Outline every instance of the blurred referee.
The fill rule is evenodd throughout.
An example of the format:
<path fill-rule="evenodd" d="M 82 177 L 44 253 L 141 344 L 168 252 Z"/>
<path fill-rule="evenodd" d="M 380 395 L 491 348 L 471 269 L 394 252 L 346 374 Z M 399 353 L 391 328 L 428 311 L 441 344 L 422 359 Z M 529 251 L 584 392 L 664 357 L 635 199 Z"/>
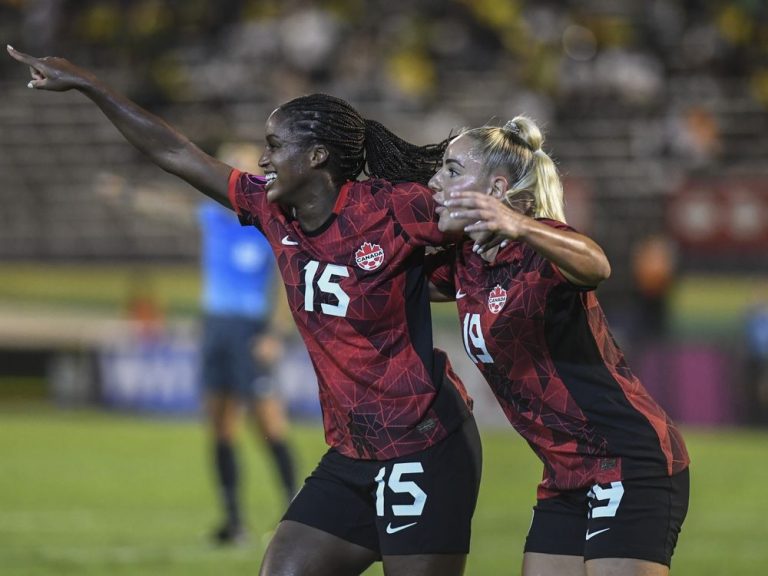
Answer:
<path fill-rule="evenodd" d="M 282 339 L 275 334 L 270 324 L 274 308 L 275 263 L 270 245 L 259 231 L 240 225 L 234 214 L 212 201 L 205 201 L 198 209 L 202 241 L 203 308 L 202 375 L 208 417 L 211 424 L 213 459 L 224 520 L 213 532 L 213 541 L 220 544 L 235 543 L 244 536 L 239 469 L 235 446 L 239 409 L 244 406 L 272 455 L 287 503 L 296 491 L 293 458 L 286 442 L 287 421 L 281 400 L 275 393 L 275 381 L 272 371 L 282 352 Z M 242 165 L 259 156 L 258 147 L 242 144 L 222 146 L 219 156 Z"/>

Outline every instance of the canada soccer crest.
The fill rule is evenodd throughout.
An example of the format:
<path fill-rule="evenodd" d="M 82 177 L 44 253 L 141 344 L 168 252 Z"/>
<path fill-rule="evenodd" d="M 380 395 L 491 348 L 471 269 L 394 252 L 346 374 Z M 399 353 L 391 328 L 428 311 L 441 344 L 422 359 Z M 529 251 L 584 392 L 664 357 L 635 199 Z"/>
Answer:
<path fill-rule="evenodd" d="M 380 245 L 366 242 L 355 252 L 355 257 L 357 265 L 362 269 L 367 271 L 371 271 L 379 268 L 384 261 L 384 252 Z"/>
<path fill-rule="evenodd" d="M 507 291 L 497 284 L 491 291 L 488 298 L 488 305 L 491 312 L 497 314 L 501 311 L 505 304 L 507 299 Z"/>

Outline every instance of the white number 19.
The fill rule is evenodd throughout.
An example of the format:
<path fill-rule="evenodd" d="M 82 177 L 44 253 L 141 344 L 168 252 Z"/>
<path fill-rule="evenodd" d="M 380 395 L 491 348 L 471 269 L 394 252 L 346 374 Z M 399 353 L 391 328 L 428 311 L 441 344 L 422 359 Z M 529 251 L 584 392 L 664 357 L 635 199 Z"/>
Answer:
<path fill-rule="evenodd" d="M 588 493 L 589 503 L 589 507 L 588 518 L 611 517 L 615 516 L 624 493 L 622 482 L 612 482 L 608 488 L 603 488 L 597 484 L 592 487 Z M 598 505 L 598 501 L 608 500 L 607 504 Z"/>
<path fill-rule="evenodd" d="M 471 314 L 467 313 L 464 318 L 463 327 L 463 338 L 466 352 L 474 363 L 484 363 L 489 364 L 495 362 L 487 349 L 482 331 L 479 314 Z M 473 354 L 474 349 L 478 351 Z"/>

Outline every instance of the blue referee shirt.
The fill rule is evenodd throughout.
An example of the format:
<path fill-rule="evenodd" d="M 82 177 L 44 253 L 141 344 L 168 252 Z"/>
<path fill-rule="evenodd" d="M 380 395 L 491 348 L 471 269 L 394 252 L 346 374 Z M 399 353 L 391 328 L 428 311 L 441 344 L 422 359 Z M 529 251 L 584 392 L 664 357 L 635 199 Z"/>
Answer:
<path fill-rule="evenodd" d="M 262 234 L 255 228 L 241 226 L 234 212 L 226 209 L 213 202 L 204 202 L 199 209 L 199 218 L 202 230 L 203 309 L 206 313 L 218 315 L 236 315 L 259 319 L 271 315 L 271 295 L 275 270 L 274 259 L 271 247 Z"/>

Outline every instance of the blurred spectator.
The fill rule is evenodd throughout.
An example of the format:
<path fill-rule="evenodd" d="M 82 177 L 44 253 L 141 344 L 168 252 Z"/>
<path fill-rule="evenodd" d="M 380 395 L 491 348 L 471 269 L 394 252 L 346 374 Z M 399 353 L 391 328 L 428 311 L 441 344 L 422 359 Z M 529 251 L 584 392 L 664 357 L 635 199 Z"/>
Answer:
<path fill-rule="evenodd" d="M 721 149 L 720 130 L 716 117 L 707 106 L 700 104 L 692 104 L 684 108 L 679 114 L 672 117 L 670 128 L 670 137 L 673 151 L 691 168 L 701 168 L 710 166 L 712 162 L 719 154 Z"/>
<path fill-rule="evenodd" d="M 633 338 L 639 343 L 641 350 L 651 345 L 662 345 L 667 337 L 669 325 L 669 296 L 675 277 L 676 259 L 674 250 L 670 239 L 663 235 L 659 234 L 645 237 L 636 243 L 632 255 L 632 268 L 636 305 Z"/>
<path fill-rule="evenodd" d="M 629 328 L 624 335 L 631 346 L 623 347 L 630 365 L 637 366 L 638 373 L 646 388 L 665 409 L 672 411 L 674 407 L 674 391 L 680 384 L 674 380 L 674 357 L 669 336 L 670 328 L 670 297 L 676 274 L 676 254 L 671 240 L 661 232 L 640 238 L 632 245 L 630 265 L 631 281 L 629 292 L 630 312 Z"/>
<path fill-rule="evenodd" d="M 152 282 L 147 276 L 144 270 L 138 269 L 131 272 L 127 282 L 125 302 L 125 315 L 133 324 L 134 334 L 142 344 L 150 344 L 158 342 L 164 336 L 165 326 L 165 316 L 162 305 L 157 295 Z"/>
<path fill-rule="evenodd" d="M 745 312 L 745 329 L 746 351 L 745 395 L 744 402 L 746 423 L 757 425 L 768 425 L 768 285 L 757 293 L 751 306 Z"/>
<path fill-rule="evenodd" d="M 306 8 L 295 12 L 282 19 L 278 30 L 284 58 L 293 67 L 310 75 L 319 74 L 329 69 L 334 59 L 333 54 L 338 42 L 339 27 L 338 23 L 331 13 L 315 8 Z"/>
<path fill-rule="evenodd" d="M 245 407 L 253 421 L 257 435 L 266 443 L 278 473 L 286 504 L 295 495 L 296 483 L 293 456 L 287 442 L 287 420 L 274 377 L 275 365 L 281 358 L 283 349 L 281 336 L 271 324 L 277 308 L 274 296 L 276 269 L 270 245 L 262 235 L 250 227 L 241 227 L 233 213 L 206 199 L 199 211 L 203 242 L 202 269 L 204 284 L 203 306 L 205 315 L 203 321 L 202 373 L 212 437 L 214 465 L 224 516 L 222 523 L 212 535 L 216 543 L 227 544 L 238 541 L 243 535 L 241 486 L 236 448 L 236 436 L 240 407 Z M 259 149 L 252 144 L 224 145 L 218 154 L 225 162 L 243 169 L 258 170 Z"/>

